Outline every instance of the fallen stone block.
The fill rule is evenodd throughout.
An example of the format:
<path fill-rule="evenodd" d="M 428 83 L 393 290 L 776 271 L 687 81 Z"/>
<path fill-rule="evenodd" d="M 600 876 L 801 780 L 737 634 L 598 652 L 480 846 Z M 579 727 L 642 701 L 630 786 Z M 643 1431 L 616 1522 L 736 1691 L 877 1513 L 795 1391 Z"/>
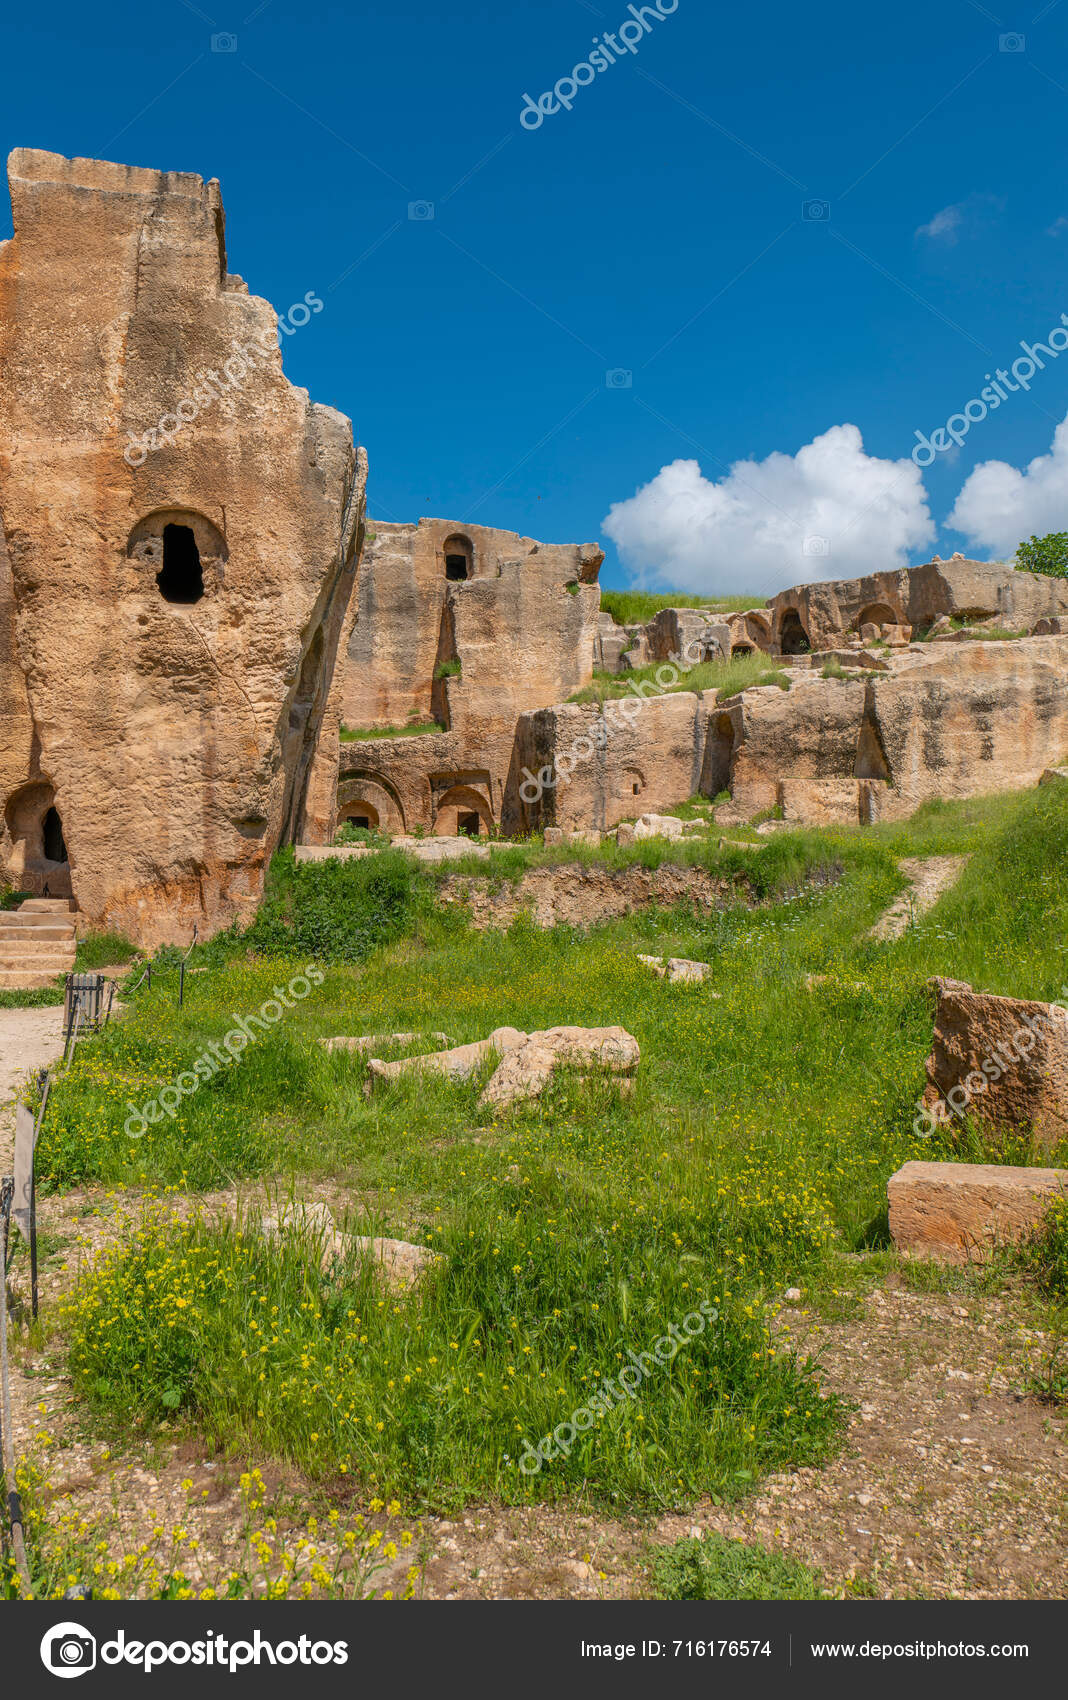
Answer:
<path fill-rule="evenodd" d="M 997 1128 L 1032 1128 L 1039 1145 L 1050 1148 L 1068 1133 L 1068 1012 L 1058 1005 L 975 992 L 967 983 L 937 977 L 930 984 L 936 996 L 933 1049 L 925 1064 L 928 1084 L 922 1098 L 932 1121 L 952 1121 L 966 1115 Z"/>
<path fill-rule="evenodd" d="M 685 959 L 670 958 L 666 961 L 661 957 L 639 954 L 638 961 L 649 968 L 660 978 L 666 978 L 669 983 L 689 982 L 694 983 L 703 981 L 711 972 L 711 964 Z"/>
<path fill-rule="evenodd" d="M 1052 1200 L 1068 1195 L 1068 1171 L 1055 1169 L 913 1161 L 905 1164 L 888 1181 L 889 1221 L 894 1246 L 905 1256 L 959 1264 L 986 1259 L 995 1248 L 1020 1241 L 1030 1236 Z"/>
<path fill-rule="evenodd" d="M 1068 781 L 1068 766 L 1060 766 L 1046 769 L 1041 776 L 1039 783 L 1045 785 L 1062 783 Z"/>
<path fill-rule="evenodd" d="M 321 1261 L 325 1267 L 336 1257 L 342 1257 L 346 1249 L 346 1238 L 336 1227 L 332 1213 L 326 1204 L 315 1201 L 299 1200 L 281 1205 L 278 1210 L 264 1215 L 259 1224 L 263 1237 L 277 1241 L 287 1234 L 305 1237 L 321 1246 Z"/>
<path fill-rule="evenodd" d="M 466 835 L 450 836 L 437 836 L 421 838 L 402 835 L 392 839 L 391 848 L 411 855 L 420 861 L 433 864 L 472 856 L 482 860 L 489 859 L 490 849 L 488 845 Z"/>
<path fill-rule="evenodd" d="M 763 843 L 753 843 L 748 841 L 734 840 L 721 836 L 718 843 L 718 849 L 733 848 L 754 852 L 766 850 L 768 846 Z"/>
<path fill-rule="evenodd" d="M 329 1207 L 320 1202 L 298 1201 L 264 1217 L 261 1222 L 261 1230 L 267 1239 L 281 1239 L 286 1233 L 304 1237 L 319 1247 L 321 1266 L 325 1268 L 348 1255 L 351 1250 L 372 1257 L 390 1287 L 398 1290 L 410 1287 L 425 1270 L 444 1260 L 425 1246 L 384 1237 L 354 1236 L 338 1231 Z"/>
<path fill-rule="evenodd" d="M 702 818 L 683 822 L 683 836 L 689 836 L 699 834 L 707 831 L 710 823 Z"/>
<path fill-rule="evenodd" d="M 563 845 L 565 841 L 565 837 L 563 829 L 559 827 L 549 826 L 544 829 L 544 842 L 546 846 L 558 846 Z"/>
<path fill-rule="evenodd" d="M 530 1034 L 524 1043 L 506 1053 L 479 1100 L 481 1107 L 504 1109 L 515 1103 L 538 1096 L 548 1084 L 558 1066 L 595 1064 L 613 1074 L 630 1074 L 640 1059 L 640 1048 L 636 1039 L 620 1027 L 586 1029 L 575 1026 L 563 1026 Z"/>
<path fill-rule="evenodd" d="M 412 1072 L 441 1074 L 455 1081 L 465 1080 L 474 1075 L 491 1055 L 501 1056 L 527 1041 L 528 1034 L 507 1026 L 495 1030 L 487 1039 L 446 1050 L 389 1062 L 372 1057 L 368 1065 L 370 1090 L 397 1080 L 403 1075 Z"/>
<path fill-rule="evenodd" d="M 635 826 L 630 823 L 620 823 L 616 830 L 616 841 L 618 846 L 625 847 L 632 845 L 636 840 Z"/>
<path fill-rule="evenodd" d="M 444 1259 L 426 1247 L 413 1243 L 382 1237 L 353 1236 L 352 1244 L 357 1251 L 370 1254 L 381 1269 L 388 1284 L 396 1290 L 412 1286 L 424 1272 L 443 1263 Z"/>
<path fill-rule="evenodd" d="M 407 1045 L 427 1041 L 432 1041 L 442 1045 L 448 1045 L 449 1041 L 447 1034 L 437 1032 L 427 1034 L 401 1033 L 355 1037 L 345 1037 L 341 1036 L 320 1038 L 319 1043 L 329 1052 L 341 1050 L 366 1054 L 373 1053 L 375 1049 L 395 1045 Z"/>
<path fill-rule="evenodd" d="M 681 838 L 683 831 L 683 821 L 677 817 L 648 813 L 641 816 L 633 828 L 636 841 L 656 837 L 664 837 L 670 839 Z"/>

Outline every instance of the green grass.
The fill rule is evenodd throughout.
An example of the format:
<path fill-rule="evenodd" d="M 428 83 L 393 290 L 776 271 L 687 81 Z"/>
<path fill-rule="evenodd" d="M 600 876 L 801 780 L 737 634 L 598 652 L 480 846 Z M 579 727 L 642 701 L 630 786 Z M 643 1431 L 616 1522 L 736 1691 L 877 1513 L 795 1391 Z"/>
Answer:
<path fill-rule="evenodd" d="M 723 908 L 644 909 L 582 935 L 569 927 L 477 932 L 440 897 L 448 873 L 393 854 L 339 867 L 364 871 L 351 885 L 317 865 L 314 879 L 281 858 L 257 932 L 207 944 L 180 1012 L 168 979 L 132 994 L 127 1015 L 80 1048 L 69 1076 L 55 1086 L 38 1154 L 42 1184 L 223 1186 L 240 1174 L 268 1175 L 283 1192 L 327 1184 L 356 1231 L 414 1240 L 444 1254 L 438 1269 L 407 1295 L 382 1292 L 357 1257 L 323 1275 L 312 1245 L 280 1247 L 212 1225 L 151 1221 L 78 1289 L 64 1324 L 78 1394 L 110 1436 L 168 1413 L 204 1445 L 257 1446 L 314 1474 L 343 1472 L 412 1506 L 570 1498 L 625 1510 L 743 1494 L 768 1470 L 821 1461 L 836 1441 L 839 1414 L 810 1369 L 773 1343 L 768 1308 L 787 1285 L 849 1298 L 842 1253 L 886 1254 L 886 1180 L 909 1157 L 1033 1161 L 1029 1147 L 945 1132 L 924 1143 L 911 1131 L 932 1033 L 927 980 L 934 972 L 1028 999 L 1056 997 L 1068 976 L 1068 793 L 1047 786 L 1028 793 L 928 806 L 906 824 L 775 834 L 759 857 L 690 841 L 577 854 L 518 844 L 478 877 L 506 878 L 554 861 L 693 862 L 753 881 L 764 907 L 725 895 Z M 443 1029 L 459 1044 L 506 1023 L 528 1030 L 563 1023 L 624 1026 L 642 1045 L 633 1096 L 564 1075 L 539 1100 L 501 1116 L 478 1105 L 483 1075 L 462 1084 L 407 1077 L 368 1098 L 365 1060 L 321 1048 L 319 1036 Z M 522 1452 L 585 1405 L 599 1379 L 642 1352 L 705 1299 L 722 1321 L 536 1475 L 518 1472 Z M 122 1133 L 129 1102 L 143 1104 L 316 955 L 324 981 L 227 1067 L 136 1140 Z M 872 941 L 870 925 L 902 887 L 898 856 L 971 851 L 962 881 L 895 943 Z M 638 952 L 704 959 L 714 968 L 705 985 L 672 987 L 649 979 Z"/>
<path fill-rule="evenodd" d="M 600 606 L 602 611 L 611 613 L 617 623 L 626 626 L 645 624 L 664 608 L 706 608 L 711 611 L 740 612 L 765 606 L 765 600 L 758 595 L 748 596 L 744 595 L 714 598 L 677 593 L 652 593 L 601 588 Z"/>
<path fill-rule="evenodd" d="M 14 989 L 0 989 L 0 1009 L 37 1008 L 63 1004 L 65 1000 L 64 982 L 60 979 L 56 984 L 43 988 L 18 990 Z"/>
<path fill-rule="evenodd" d="M 93 972 L 106 967 L 122 965 L 131 962 L 138 953 L 137 947 L 122 934 L 106 932 L 90 932 L 80 938 L 77 945 L 75 968 L 77 972 Z"/>
<path fill-rule="evenodd" d="M 789 674 L 760 653 L 754 653 L 725 660 L 700 663 L 687 669 L 668 663 L 657 663 L 618 675 L 595 671 L 591 684 L 568 699 L 572 703 L 600 703 L 634 694 L 635 688 L 650 684 L 655 688 L 645 694 L 652 696 L 682 691 L 701 691 L 715 689 L 725 698 L 757 685 L 777 685 L 783 689 L 790 689 Z"/>
<path fill-rule="evenodd" d="M 450 677 L 462 677 L 462 661 L 458 658 L 453 658 L 438 663 L 434 668 L 433 677 L 435 681 L 440 681 Z"/>
<path fill-rule="evenodd" d="M 364 729 L 352 729 L 343 724 L 340 729 L 340 738 L 342 742 L 353 742 L 416 736 L 442 732 L 446 729 L 436 720 L 410 722 L 402 726 Z"/>
<path fill-rule="evenodd" d="M 788 1555 L 775 1552 L 712 1532 L 701 1538 L 686 1538 L 655 1551 L 652 1560 L 653 1592 L 657 1598 L 673 1600 L 814 1600 L 827 1597 L 816 1571 Z"/>

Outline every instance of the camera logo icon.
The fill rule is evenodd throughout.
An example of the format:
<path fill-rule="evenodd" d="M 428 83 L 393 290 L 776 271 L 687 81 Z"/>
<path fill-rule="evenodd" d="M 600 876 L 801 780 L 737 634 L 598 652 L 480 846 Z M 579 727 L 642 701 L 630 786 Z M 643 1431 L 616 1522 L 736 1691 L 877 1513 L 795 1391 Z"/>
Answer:
<path fill-rule="evenodd" d="M 999 52 L 1006 54 L 1023 54 L 1026 49 L 1026 38 L 1023 34 L 1016 32 L 1009 32 L 999 36 Z"/>
<path fill-rule="evenodd" d="M 220 32 L 212 35 L 210 39 L 211 52 L 221 54 L 232 54 L 237 52 L 238 43 L 237 36 L 230 32 Z"/>
<path fill-rule="evenodd" d="M 829 541 L 825 537 L 817 535 L 806 536 L 803 542 L 803 554 L 807 556 L 826 557 L 829 553 Z"/>
<path fill-rule="evenodd" d="M 633 373 L 630 369 L 614 368 L 606 371 L 606 387 L 613 390 L 631 389 L 633 385 Z"/>
<path fill-rule="evenodd" d="M 813 199 L 802 202 L 802 217 L 804 221 L 827 222 L 830 216 L 830 205 L 827 201 L 820 199 Z"/>
<path fill-rule="evenodd" d="M 418 222 L 429 222 L 435 220 L 435 203 L 423 200 L 419 200 L 408 203 L 408 220 Z"/>
<path fill-rule="evenodd" d="M 62 1678 L 77 1677 L 96 1667 L 96 1640 L 81 1624 L 66 1622 L 54 1626 L 43 1637 L 40 1649 L 42 1664 L 52 1673 Z"/>

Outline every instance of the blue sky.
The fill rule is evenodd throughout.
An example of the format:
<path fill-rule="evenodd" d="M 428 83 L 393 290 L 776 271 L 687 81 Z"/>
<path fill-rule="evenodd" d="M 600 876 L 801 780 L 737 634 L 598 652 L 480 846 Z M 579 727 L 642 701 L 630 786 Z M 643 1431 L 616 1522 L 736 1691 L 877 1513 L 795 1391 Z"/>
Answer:
<path fill-rule="evenodd" d="M 5 19 L 4 143 L 198 172 L 222 180 L 230 266 L 281 311 L 315 289 L 326 308 L 284 346 L 289 377 L 349 414 L 371 457 L 371 512 L 395 520 L 431 514 L 510 528 L 555 542 L 599 537 L 611 506 L 624 502 L 602 579 L 745 591 L 941 553 L 1001 554 L 1012 532 L 1068 528 L 1060 454 L 1023 480 L 985 469 L 954 517 L 970 521 L 970 536 L 945 521 L 979 464 L 1049 457 L 1055 428 L 1068 412 L 1068 357 L 1051 360 L 919 476 L 909 459 L 918 431 L 933 432 L 1067 311 L 1068 0 L 1005 15 L 974 0 L 931 3 L 728 6 L 681 0 L 627 52 L 618 39 L 625 0 L 541 0 L 536 4 L 310 4 L 170 0 L 90 9 L 58 0 L 46 9 L 18 8 Z M 609 32 L 621 52 L 534 130 L 519 123 L 525 94 L 537 103 Z M 803 217 L 804 202 L 827 202 L 828 217 Z M 658 479 L 676 461 L 698 463 Z"/>

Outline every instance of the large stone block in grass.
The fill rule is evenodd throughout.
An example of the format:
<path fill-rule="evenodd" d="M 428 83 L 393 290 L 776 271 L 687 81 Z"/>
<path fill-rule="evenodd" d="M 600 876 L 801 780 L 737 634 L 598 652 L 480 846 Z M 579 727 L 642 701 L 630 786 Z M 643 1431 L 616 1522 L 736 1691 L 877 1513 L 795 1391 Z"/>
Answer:
<path fill-rule="evenodd" d="M 368 1065 L 370 1090 L 394 1082 L 405 1075 L 416 1072 L 442 1075 L 453 1081 L 464 1081 L 476 1073 L 490 1056 L 499 1057 L 527 1042 L 527 1033 L 508 1027 L 502 1027 L 495 1030 L 487 1039 L 424 1055 L 387 1062 L 372 1056 Z"/>
<path fill-rule="evenodd" d="M 530 1034 L 525 1043 L 507 1051 L 480 1098 L 480 1106 L 503 1110 L 516 1103 L 540 1096 L 558 1067 L 596 1066 L 613 1076 L 629 1076 L 640 1059 L 640 1048 L 637 1040 L 622 1027 L 592 1028 L 562 1026 Z"/>
<path fill-rule="evenodd" d="M 890 1232 L 896 1249 L 906 1256 L 959 1264 L 986 1259 L 995 1248 L 1020 1241 L 1031 1235 L 1052 1199 L 1068 1195 L 1068 1170 L 916 1161 L 907 1163 L 890 1178 L 888 1188 Z"/>
<path fill-rule="evenodd" d="M 933 1049 L 926 1063 L 928 1084 L 923 1101 L 932 1124 L 967 1117 L 997 1128 L 1033 1128 L 1038 1145 L 1048 1149 L 1068 1134 L 1068 1012 L 1059 1005 L 976 992 L 965 982 L 939 978 L 930 982 L 936 996 Z"/>

